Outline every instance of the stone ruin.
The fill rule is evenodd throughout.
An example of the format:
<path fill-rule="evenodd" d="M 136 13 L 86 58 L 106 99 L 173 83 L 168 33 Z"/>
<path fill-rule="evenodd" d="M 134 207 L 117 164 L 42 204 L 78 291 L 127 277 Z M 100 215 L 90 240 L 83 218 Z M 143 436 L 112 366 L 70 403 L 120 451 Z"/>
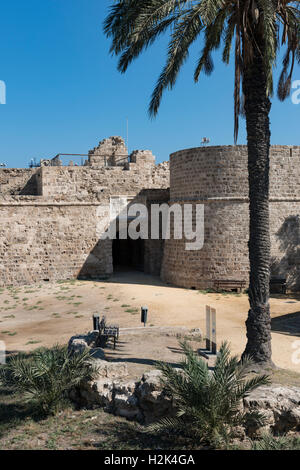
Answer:
<path fill-rule="evenodd" d="M 105 139 L 100 142 L 99 145 L 89 152 L 88 159 L 85 164 L 94 167 L 94 168 L 106 166 L 124 166 L 129 162 L 128 156 L 128 152 L 124 140 L 120 137 L 113 136 L 108 139 Z"/>
<path fill-rule="evenodd" d="M 90 409 L 102 408 L 106 411 L 125 418 L 138 421 L 143 424 L 149 424 L 163 417 L 175 416 L 177 411 L 176 402 L 165 391 L 161 381 L 162 377 L 160 369 L 153 369 L 146 372 L 138 379 L 130 378 L 126 362 L 113 362 L 106 360 L 104 349 L 95 347 L 95 341 L 99 331 L 92 331 L 85 335 L 73 336 L 68 343 L 69 351 L 74 354 L 86 350 L 90 351 L 92 363 L 98 368 L 97 378 L 91 382 L 84 383 L 78 388 L 71 390 L 70 399 L 79 407 L 92 408 Z M 255 410 L 261 412 L 265 419 L 265 424 L 260 427 L 255 427 L 250 423 L 245 427 L 236 428 L 236 437 L 243 439 L 247 436 L 254 438 L 261 436 L 265 432 L 281 433 L 296 432 L 300 430 L 300 388 L 277 385 L 261 386 L 254 391 L 241 402 L 241 407 L 244 411 Z M 191 337 L 201 335 L 200 331 L 196 329 L 190 330 L 182 328 L 182 332 L 170 333 L 179 336 Z"/>

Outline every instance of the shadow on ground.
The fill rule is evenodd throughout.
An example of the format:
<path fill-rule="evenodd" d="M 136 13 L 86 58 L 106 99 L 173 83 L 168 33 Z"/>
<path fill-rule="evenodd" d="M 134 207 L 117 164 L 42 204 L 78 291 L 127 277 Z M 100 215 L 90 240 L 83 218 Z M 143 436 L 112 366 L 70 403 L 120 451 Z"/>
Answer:
<path fill-rule="evenodd" d="M 24 397 L 18 397 L 12 393 L 12 392 L 9 388 L 1 386 L 0 389 L 0 438 L 6 434 L 10 429 L 14 429 L 18 426 L 23 424 L 26 420 L 30 418 L 37 422 L 42 420 L 45 418 L 37 413 L 36 409 L 33 404 L 29 403 L 24 403 Z"/>
<path fill-rule="evenodd" d="M 271 320 L 271 327 L 272 331 L 287 335 L 300 336 L 300 311 L 298 312 L 297 312 L 276 317 Z"/>
<path fill-rule="evenodd" d="M 156 276 L 142 272 L 143 271 L 132 270 L 132 268 L 125 268 L 118 270 L 110 276 L 101 277 L 92 279 L 84 278 L 85 281 L 89 281 L 93 283 L 101 282 L 116 283 L 139 285 L 160 286 L 172 288 L 181 288 L 166 282 L 162 281 L 159 276 Z M 80 275 L 79 278 L 80 281 Z"/>
<path fill-rule="evenodd" d="M 117 449 L 142 449 L 147 450 L 156 449 L 172 449 L 176 450 L 201 448 L 199 447 L 192 440 L 175 433 L 169 433 L 165 431 L 162 433 L 157 433 L 145 432 L 145 427 L 134 424 L 127 421 L 119 422 L 117 427 L 115 423 L 108 423 L 105 429 L 100 429 L 95 431 L 105 438 L 100 442 L 96 442 L 93 446 L 99 449 L 102 449 L 108 446 L 110 450 L 114 448 L 114 444 Z"/>

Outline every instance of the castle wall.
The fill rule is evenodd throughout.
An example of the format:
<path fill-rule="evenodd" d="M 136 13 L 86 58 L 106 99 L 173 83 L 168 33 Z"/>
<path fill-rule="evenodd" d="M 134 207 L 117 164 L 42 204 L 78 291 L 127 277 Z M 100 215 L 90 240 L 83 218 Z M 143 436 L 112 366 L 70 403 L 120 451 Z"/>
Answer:
<path fill-rule="evenodd" d="M 42 167 L 39 171 L 41 175 L 42 183 L 42 195 L 45 197 L 62 197 L 69 200 L 100 200 L 114 194 L 137 194 L 141 189 L 156 188 L 165 188 L 169 187 L 169 166 L 165 164 L 153 165 L 149 168 L 145 168 L 140 165 L 132 164 L 128 170 L 120 166 L 94 168 L 90 167 Z"/>
<path fill-rule="evenodd" d="M 134 201 L 147 200 L 147 189 L 159 199 L 168 197 L 169 172 L 167 163 L 144 169 L 142 165 L 126 170 L 121 167 L 103 167 L 98 169 L 89 167 L 43 167 L 33 170 L 22 170 L 6 169 L 5 178 L 10 181 L 9 186 L 0 186 L 0 286 L 36 283 L 45 280 L 52 281 L 80 277 L 97 278 L 113 273 L 112 240 L 100 240 L 100 235 L 110 226 L 109 209 L 110 197 L 127 196 Z M 155 241 L 145 248 L 145 269 L 152 273 L 159 274 L 162 255 L 160 241 Z M 22 196 L 23 189 L 32 177 L 36 178 L 36 195 Z M 0 181 L 5 171 L 0 170 Z M 9 192 L 13 189 L 15 194 Z"/>
<path fill-rule="evenodd" d="M 127 196 L 133 202 L 145 202 L 150 210 L 151 204 L 167 202 L 174 203 L 204 203 L 205 229 L 204 247 L 197 251 L 186 251 L 185 246 L 186 240 L 144 240 L 144 265 L 146 273 L 160 274 L 164 280 L 185 287 L 205 288 L 212 287 L 215 279 L 233 279 L 248 280 L 248 201 L 247 150 L 246 146 L 194 148 L 177 152 L 170 157 L 170 172 L 168 161 L 155 166 L 151 151 L 134 151 L 122 166 L 115 160 L 115 166 L 101 166 L 102 155 L 108 157 L 109 142 L 105 139 L 91 154 L 92 164 L 81 167 L 46 166 L 36 169 L 0 169 L 0 286 L 34 283 L 47 279 L 51 281 L 80 277 L 99 277 L 113 273 L 112 240 L 100 240 L 100 234 L 109 227 L 109 203 L 111 197 Z M 270 193 L 271 271 L 274 277 L 287 277 L 289 287 L 294 290 L 300 290 L 300 147 L 272 146 L 270 158 Z M 111 138 L 115 144 L 113 157 L 123 155 L 119 138 Z"/>
<path fill-rule="evenodd" d="M 18 169 L 4 168 L 0 170 L 0 197 L 7 196 L 19 194 L 28 195 L 36 195 L 38 190 L 37 188 L 36 169 Z"/>
<path fill-rule="evenodd" d="M 30 202 L 23 202 L 21 204 L 4 206 L 0 204 L 0 216 L 1 220 L 0 239 L 0 285 L 32 284 L 44 280 L 54 280 L 76 278 L 83 266 L 89 264 L 94 273 L 103 274 L 112 270 L 110 255 L 106 249 L 106 241 L 102 242 L 98 259 L 90 254 L 98 242 L 96 231 L 95 216 L 97 206 L 87 205 L 65 205 Z"/>
<path fill-rule="evenodd" d="M 247 163 L 247 146 L 237 146 L 233 147 L 205 147 L 179 151 L 170 156 L 170 202 L 204 204 L 205 232 L 204 247 L 198 251 L 186 251 L 185 246 L 186 240 L 166 240 L 161 274 L 163 279 L 177 285 L 186 287 L 205 288 L 213 287 L 215 279 L 236 279 L 248 281 L 249 264 L 248 259 L 248 247 L 249 229 Z M 300 227 L 299 223 L 300 205 L 300 147 L 275 146 L 271 148 L 270 161 L 270 226 L 272 246 L 272 275 L 286 277 L 290 288 L 295 290 L 300 288 L 299 270 L 300 248 Z"/>

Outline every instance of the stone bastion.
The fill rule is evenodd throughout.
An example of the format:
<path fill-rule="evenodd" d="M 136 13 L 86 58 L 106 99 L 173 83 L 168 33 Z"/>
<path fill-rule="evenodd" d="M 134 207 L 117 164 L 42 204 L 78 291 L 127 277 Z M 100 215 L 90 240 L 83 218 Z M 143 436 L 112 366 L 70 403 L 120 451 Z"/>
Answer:
<path fill-rule="evenodd" d="M 248 280 L 249 265 L 248 261 L 249 213 L 247 166 L 247 146 L 213 146 L 181 150 L 170 155 L 170 204 L 177 203 L 181 205 L 189 203 L 204 205 L 204 244 L 202 249 L 197 251 L 186 251 L 185 246 L 187 240 L 171 238 L 165 241 L 164 254 L 161 273 L 162 279 L 173 284 L 189 288 L 212 288 L 215 280 Z M 300 284 L 300 146 L 272 146 L 270 153 L 270 213 L 271 251 L 271 273 L 272 277 L 287 278 L 288 289 L 299 290 Z"/>

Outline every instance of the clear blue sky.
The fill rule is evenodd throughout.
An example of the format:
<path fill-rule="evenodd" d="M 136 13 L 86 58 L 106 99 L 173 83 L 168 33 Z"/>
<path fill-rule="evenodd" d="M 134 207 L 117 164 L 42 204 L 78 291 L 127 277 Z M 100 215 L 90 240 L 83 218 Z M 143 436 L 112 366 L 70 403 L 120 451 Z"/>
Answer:
<path fill-rule="evenodd" d="M 26 167 L 31 158 L 51 157 L 58 153 L 85 153 L 103 138 L 112 135 L 126 136 L 126 118 L 129 118 L 129 149 L 151 149 L 159 161 L 166 160 L 171 152 L 182 148 L 198 146 L 203 136 L 209 136 L 213 145 L 233 144 L 233 66 L 226 67 L 217 60 L 214 74 L 210 77 L 203 76 L 197 86 L 193 82 L 193 69 L 201 43 L 195 44 L 188 62 L 183 69 L 175 89 L 165 95 L 158 117 L 154 121 L 148 118 L 147 109 L 150 95 L 165 58 L 165 37 L 133 64 L 124 76 L 116 71 L 116 58 L 109 56 L 109 43 L 102 31 L 102 24 L 112 0 L 10 0 L 1 3 L 0 31 L 1 55 L 0 80 L 5 80 L 7 88 L 7 105 L 0 105 L 0 162 L 6 162 L 9 167 Z M 283 104 L 274 97 L 271 115 L 273 144 L 299 144 L 299 127 L 300 105 L 295 105 L 289 100 Z M 245 125 L 242 119 L 239 143 L 245 143 Z M 294 78 L 300 80 L 300 71 L 298 66 Z"/>

